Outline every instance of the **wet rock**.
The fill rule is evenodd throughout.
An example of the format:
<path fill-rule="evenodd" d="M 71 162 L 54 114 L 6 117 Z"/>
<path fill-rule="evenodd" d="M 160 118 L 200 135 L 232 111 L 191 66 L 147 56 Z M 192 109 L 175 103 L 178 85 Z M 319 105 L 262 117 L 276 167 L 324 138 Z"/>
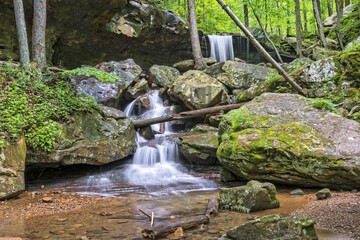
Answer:
<path fill-rule="evenodd" d="M 193 59 L 188 59 L 190 60 L 186 60 L 179 62 L 176 63 L 172 66 L 177 69 L 181 72 L 186 72 L 194 69 L 195 63 Z M 205 63 L 209 66 L 210 66 L 216 63 L 216 60 L 214 58 L 210 57 L 211 58 L 204 58 Z"/>
<path fill-rule="evenodd" d="M 303 196 L 304 194 L 304 192 L 300 189 L 294 189 L 296 190 L 292 190 L 290 193 L 290 195 L 297 196 Z"/>
<path fill-rule="evenodd" d="M 149 95 L 147 94 L 140 96 L 138 101 L 136 103 L 137 106 L 140 106 L 146 109 L 150 109 L 151 107 L 151 102 L 149 98 Z"/>
<path fill-rule="evenodd" d="M 237 62 L 231 61 L 227 61 L 222 67 L 222 72 L 217 74 L 215 78 L 231 89 L 250 88 L 254 84 L 260 81 L 265 81 L 268 76 L 275 70 L 270 69 L 265 66 L 256 66 L 256 65 Z"/>
<path fill-rule="evenodd" d="M 120 79 L 113 82 L 103 82 L 99 79 L 92 77 L 88 77 L 81 75 L 76 75 L 70 76 L 71 83 L 75 86 L 78 92 L 83 93 L 89 96 L 94 98 L 95 101 L 103 104 L 107 106 L 114 107 L 116 108 L 120 106 L 122 99 L 128 88 L 135 80 L 139 76 L 142 71 L 141 67 L 135 64 L 135 63 L 132 59 L 128 59 L 120 62 L 105 62 L 99 64 L 95 67 L 101 70 L 116 75 L 120 77 Z"/>
<path fill-rule="evenodd" d="M 51 198 L 53 197 L 45 197 L 41 199 L 41 202 L 46 203 L 51 203 L 55 201 Z"/>
<path fill-rule="evenodd" d="M 180 100 L 189 108 L 193 110 L 196 109 L 211 107 L 223 102 L 227 102 L 227 94 L 223 85 L 218 81 L 214 78 L 200 71 L 192 70 L 185 73 L 180 77 L 176 79 L 174 83 L 170 87 L 169 92 L 168 90 L 169 95 Z"/>
<path fill-rule="evenodd" d="M 323 188 L 325 189 L 322 189 L 315 194 L 318 200 L 323 200 L 331 197 L 331 193 L 329 189 L 327 188 Z"/>
<path fill-rule="evenodd" d="M 246 213 L 264 210 L 267 209 L 278 208 L 280 204 L 278 199 L 276 195 L 276 189 L 274 185 L 270 183 L 261 183 L 257 181 L 248 181 L 247 185 L 238 187 L 230 188 L 220 188 L 220 207 L 224 209 Z"/>
<path fill-rule="evenodd" d="M 113 118 L 117 120 L 126 118 L 126 117 L 125 113 L 118 109 L 110 107 L 105 106 L 101 104 L 98 105 L 100 109 L 106 118 Z"/>
<path fill-rule="evenodd" d="M 213 115 L 209 117 L 209 122 L 210 126 L 218 128 L 219 125 L 221 121 L 221 115 Z"/>
<path fill-rule="evenodd" d="M 44 152 L 37 150 L 29 149 L 27 153 L 26 164 L 44 164 L 56 166 L 63 165 L 83 164 L 98 165 L 104 164 L 124 158 L 133 153 L 136 147 L 135 140 L 135 130 L 132 123 L 129 119 L 117 119 L 109 117 L 104 117 L 106 114 L 100 110 L 93 110 L 90 112 L 83 112 L 72 115 L 67 122 L 63 123 L 63 130 L 67 139 L 57 144 L 52 152 Z"/>
<path fill-rule="evenodd" d="M 0 200 L 4 200 L 18 195 L 25 190 L 25 181 L 24 177 L 25 165 L 25 160 L 27 148 L 26 147 L 25 137 L 21 136 L 16 142 L 11 142 L 5 141 L 3 146 L 0 150 Z"/>
<path fill-rule="evenodd" d="M 146 139 L 149 140 L 154 139 L 155 136 L 153 131 L 151 127 L 146 127 L 141 129 L 140 130 L 140 135 Z"/>
<path fill-rule="evenodd" d="M 251 221 L 232 229 L 226 233 L 225 239 L 227 237 L 231 239 L 242 240 L 246 240 L 250 239 L 255 240 L 270 240 L 281 239 L 288 240 L 292 239 L 313 240 L 317 240 L 318 238 L 316 234 L 314 226 L 316 221 L 312 218 L 305 216 L 293 216 L 285 218 L 280 215 L 269 215 L 258 219 Z"/>
<path fill-rule="evenodd" d="M 187 236 L 184 231 L 181 227 L 178 227 L 176 231 L 173 233 L 167 236 L 166 238 L 171 239 L 179 239 L 186 238 Z"/>
<path fill-rule="evenodd" d="M 165 87 L 169 86 L 180 76 L 180 72 L 175 68 L 167 66 L 157 65 L 153 65 L 149 70 L 149 78 L 151 82 L 156 84 L 160 87 Z"/>
<path fill-rule="evenodd" d="M 145 94 L 148 91 L 149 87 L 148 82 L 144 79 L 142 79 L 136 83 L 133 87 L 130 87 L 127 91 L 127 95 L 126 93 L 127 99 L 133 100 L 140 96 L 141 95 Z"/>
<path fill-rule="evenodd" d="M 293 94 L 284 94 L 266 93 L 245 104 L 242 108 L 231 111 L 225 115 L 219 126 L 219 135 L 223 139 L 217 151 L 217 156 L 221 164 L 239 177 L 249 180 L 255 179 L 265 181 L 271 181 L 284 184 L 313 187 L 328 187 L 346 189 L 356 188 L 360 183 L 360 126 L 358 122 L 344 118 L 336 114 L 322 111 L 313 107 L 306 98 Z"/>
<path fill-rule="evenodd" d="M 190 162 L 198 164 L 207 165 L 215 164 L 217 159 L 216 158 L 216 152 L 218 145 L 218 129 L 207 125 L 199 124 L 192 129 L 188 135 L 181 136 L 180 140 L 178 144 L 181 156 Z"/>

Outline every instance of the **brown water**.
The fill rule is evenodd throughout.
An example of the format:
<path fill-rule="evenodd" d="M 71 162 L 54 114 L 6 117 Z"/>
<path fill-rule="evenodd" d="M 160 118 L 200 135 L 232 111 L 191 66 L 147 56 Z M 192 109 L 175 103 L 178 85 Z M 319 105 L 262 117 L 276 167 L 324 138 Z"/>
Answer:
<path fill-rule="evenodd" d="M 147 217 L 140 213 L 139 209 L 149 213 L 154 212 L 155 216 L 155 224 L 168 221 L 175 218 L 180 218 L 203 214 L 210 196 L 218 195 L 218 190 L 214 191 L 198 192 L 192 192 L 168 195 L 155 195 L 147 193 L 125 193 L 120 196 L 100 200 L 96 204 L 66 213 L 25 218 L 20 219 L 13 221 L 11 220 L 3 221 L 0 226 L 0 237 L 21 237 L 25 239 L 80 239 L 83 235 L 90 239 L 141 239 L 141 233 L 142 229 L 150 227 L 150 223 Z M 279 214 L 286 216 L 297 209 L 305 206 L 308 201 L 304 196 L 291 197 L 289 193 L 289 189 L 280 189 L 277 194 L 280 200 L 280 208 L 262 211 L 250 214 L 243 214 L 235 212 L 225 211 L 221 211 L 216 217 L 212 217 L 210 224 L 191 230 L 186 230 L 187 239 L 206 240 L 217 239 L 228 230 L 247 221 L 255 216 L 259 217 L 270 214 Z M 348 239 L 347 237 L 334 233 L 326 231 L 319 231 L 320 239 Z"/>

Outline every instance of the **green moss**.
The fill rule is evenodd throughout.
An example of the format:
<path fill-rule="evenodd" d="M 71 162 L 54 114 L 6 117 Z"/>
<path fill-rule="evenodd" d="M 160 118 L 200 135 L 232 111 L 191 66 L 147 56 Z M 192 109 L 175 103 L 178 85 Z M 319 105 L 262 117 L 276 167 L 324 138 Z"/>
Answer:
<path fill-rule="evenodd" d="M 80 75 L 88 77 L 93 77 L 105 83 L 108 82 L 114 82 L 120 80 L 120 77 L 116 75 L 105 72 L 93 67 L 81 67 L 83 68 L 78 68 L 71 70 L 67 70 L 63 72 L 63 76 L 65 77 L 75 75 Z"/>
<path fill-rule="evenodd" d="M 340 32 L 342 36 L 342 40 L 345 45 L 346 45 L 354 39 L 359 36 L 360 22 L 360 3 L 357 3 L 357 4 L 352 12 L 347 16 L 342 19 L 341 18 Z M 334 40 L 337 40 L 336 36 L 335 27 L 330 31 L 328 37 Z"/>

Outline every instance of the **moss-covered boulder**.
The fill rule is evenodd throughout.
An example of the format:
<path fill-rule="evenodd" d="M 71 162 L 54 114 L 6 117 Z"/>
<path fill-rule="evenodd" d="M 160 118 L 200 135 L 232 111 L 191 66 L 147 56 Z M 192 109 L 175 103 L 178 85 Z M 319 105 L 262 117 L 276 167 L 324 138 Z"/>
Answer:
<path fill-rule="evenodd" d="M 350 47 L 348 51 L 345 51 L 341 53 L 341 54 L 335 57 L 334 58 L 335 63 L 337 68 L 338 68 L 337 72 L 339 76 L 339 83 L 345 82 L 349 82 L 346 85 L 353 87 L 360 87 L 360 41 L 354 46 L 354 50 L 352 51 Z"/>
<path fill-rule="evenodd" d="M 250 87 L 254 84 L 261 81 L 265 81 L 266 79 L 274 70 L 270 68 L 255 65 L 232 61 L 227 61 L 222 67 L 220 73 L 216 74 L 216 78 L 226 86 L 231 89 L 237 89 L 244 88 L 246 89 Z"/>
<path fill-rule="evenodd" d="M 180 72 L 175 68 L 167 66 L 159 65 L 153 65 L 149 70 L 149 77 L 151 82 L 156 84 L 160 87 L 164 87 L 169 86 L 180 76 Z"/>
<path fill-rule="evenodd" d="M 43 164 L 55 166 L 62 165 L 84 164 L 97 165 L 103 165 L 126 157 L 133 153 L 136 147 L 135 140 L 135 130 L 132 123 L 129 119 L 125 118 L 118 114 L 114 116 L 112 111 L 95 111 L 75 114 L 70 117 L 68 121 L 63 123 L 64 132 L 67 140 L 57 144 L 54 150 L 48 153 L 36 150 L 29 149 L 26 160 L 26 164 Z"/>
<path fill-rule="evenodd" d="M 257 181 L 248 181 L 247 185 L 238 187 L 228 188 L 220 188 L 220 208 L 246 213 L 264 210 L 269 209 L 276 208 L 280 206 L 280 202 L 276 195 L 276 189 L 274 185 L 270 183 L 261 183 Z"/>
<path fill-rule="evenodd" d="M 204 124 L 200 124 L 191 129 L 188 134 L 181 136 L 179 143 L 178 141 L 179 151 L 181 156 L 192 163 L 207 165 L 215 164 L 217 162 L 216 153 L 218 145 L 218 129 Z"/>
<path fill-rule="evenodd" d="M 300 57 L 302 58 L 297 58 L 293 61 L 289 63 L 285 64 L 284 69 L 286 72 L 290 73 L 302 67 L 310 65 L 312 62 L 313 64 L 313 60 L 310 59 L 305 57 Z"/>
<path fill-rule="evenodd" d="M 27 151 L 25 139 L 23 136 L 16 142 L 12 143 L 6 141 L 3 146 L 0 150 L 0 200 L 7 199 L 18 195 L 25 190 L 25 182 L 24 175 L 25 167 L 26 149 Z"/>
<path fill-rule="evenodd" d="M 239 177 L 250 180 L 254 179 L 290 185 L 352 189 L 356 188 L 360 183 L 360 126 L 358 122 L 346 119 L 336 114 L 322 111 L 313 107 L 306 98 L 293 94 L 284 94 L 266 93 L 245 104 L 242 108 L 230 111 L 223 119 L 219 126 L 219 135 L 222 141 L 217 152 L 218 159 L 223 166 Z"/>
<path fill-rule="evenodd" d="M 280 240 L 293 240 L 297 239 L 306 240 L 317 240 L 318 238 L 316 234 L 314 226 L 316 222 L 314 219 L 309 217 L 300 215 L 296 216 L 285 217 L 285 218 L 280 215 L 268 215 L 248 222 L 244 224 L 232 229 L 226 233 L 226 238 L 236 240 Z"/>
<path fill-rule="evenodd" d="M 170 87 L 168 92 L 170 96 L 174 97 L 182 101 L 188 108 L 193 109 L 200 109 L 214 106 L 218 104 L 223 102 L 227 102 L 227 94 L 225 89 L 222 83 L 218 81 L 214 78 L 200 71 L 194 70 L 190 70 L 182 75 L 182 76 L 176 79 L 174 83 Z"/>
<path fill-rule="evenodd" d="M 128 59 L 120 62 L 113 62 L 115 61 L 100 63 L 96 67 L 101 70 L 120 77 L 119 80 L 112 82 L 104 82 L 97 78 L 93 76 L 89 77 L 82 75 L 74 75 L 70 76 L 71 82 L 76 88 L 78 92 L 84 93 L 89 96 L 94 98 L 98 102 L 106 105 L 112 107 L 119 107 L 123 97 L 125 95 L 126 91 L 131 84 L 138 78 L 142 71 L 141 67 L 136 64 L 132 59 Z"/>
<path fill-rule="evenodd" d="M 145 80 L 147 79 L 142 79 L 136 83 L 133 87 L 131 87 L 127 90 L 126 97 L 126 98 L 131 100 L 135 99 L 140 96 L 144 94 L 148 91 L 149 87 L 148 82 Z"/>

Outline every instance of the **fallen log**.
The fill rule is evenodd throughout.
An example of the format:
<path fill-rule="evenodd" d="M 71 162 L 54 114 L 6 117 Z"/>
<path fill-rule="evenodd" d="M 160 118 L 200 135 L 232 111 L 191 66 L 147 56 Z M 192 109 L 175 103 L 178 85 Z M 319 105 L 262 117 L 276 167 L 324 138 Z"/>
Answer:
<path fill-rule="evenodd" d="M 150 126 L 150 125 L 165 122 L 176 120 L 182 120 L 199 117 L 209 114 L 216 113 L 222 111 L 228 111 L 234 109 L 240 108 L 241 106 L 245 104 L 246 103 L 238 103 L 240 104 L 236 104 L 224 105 L 197 110 L 182 112 L 178 114 L 172 114 L 154 118 L 136 121 L 133 122 L 135 128 L 140 128 Z"/>
<path fill-rule="evenodd" d="M 209 198 L 208 203 L 206 210 L 206 211 L 205 215 L 210 218 L 210 215 L 217 215 L 217 214 L 219 210 L 219 198 L 217 196 L 213 196 Z"/>
<path fill-rule="evenodd" d="M 201 216 L 195 216 L 176 220 L 166 223 L 162 223 L 155 226 L 151 228 L 142 230 L 142 236 L 145 238 L 151 239 L 155 239 L 163 237 L 168 235 L 174 232 L 180 227 L 185 230 L 186 229 L 192 228 L 202 224 L 206 224 L 210 221 L 208 217 L 204 215 L 199 215 Z"/>

